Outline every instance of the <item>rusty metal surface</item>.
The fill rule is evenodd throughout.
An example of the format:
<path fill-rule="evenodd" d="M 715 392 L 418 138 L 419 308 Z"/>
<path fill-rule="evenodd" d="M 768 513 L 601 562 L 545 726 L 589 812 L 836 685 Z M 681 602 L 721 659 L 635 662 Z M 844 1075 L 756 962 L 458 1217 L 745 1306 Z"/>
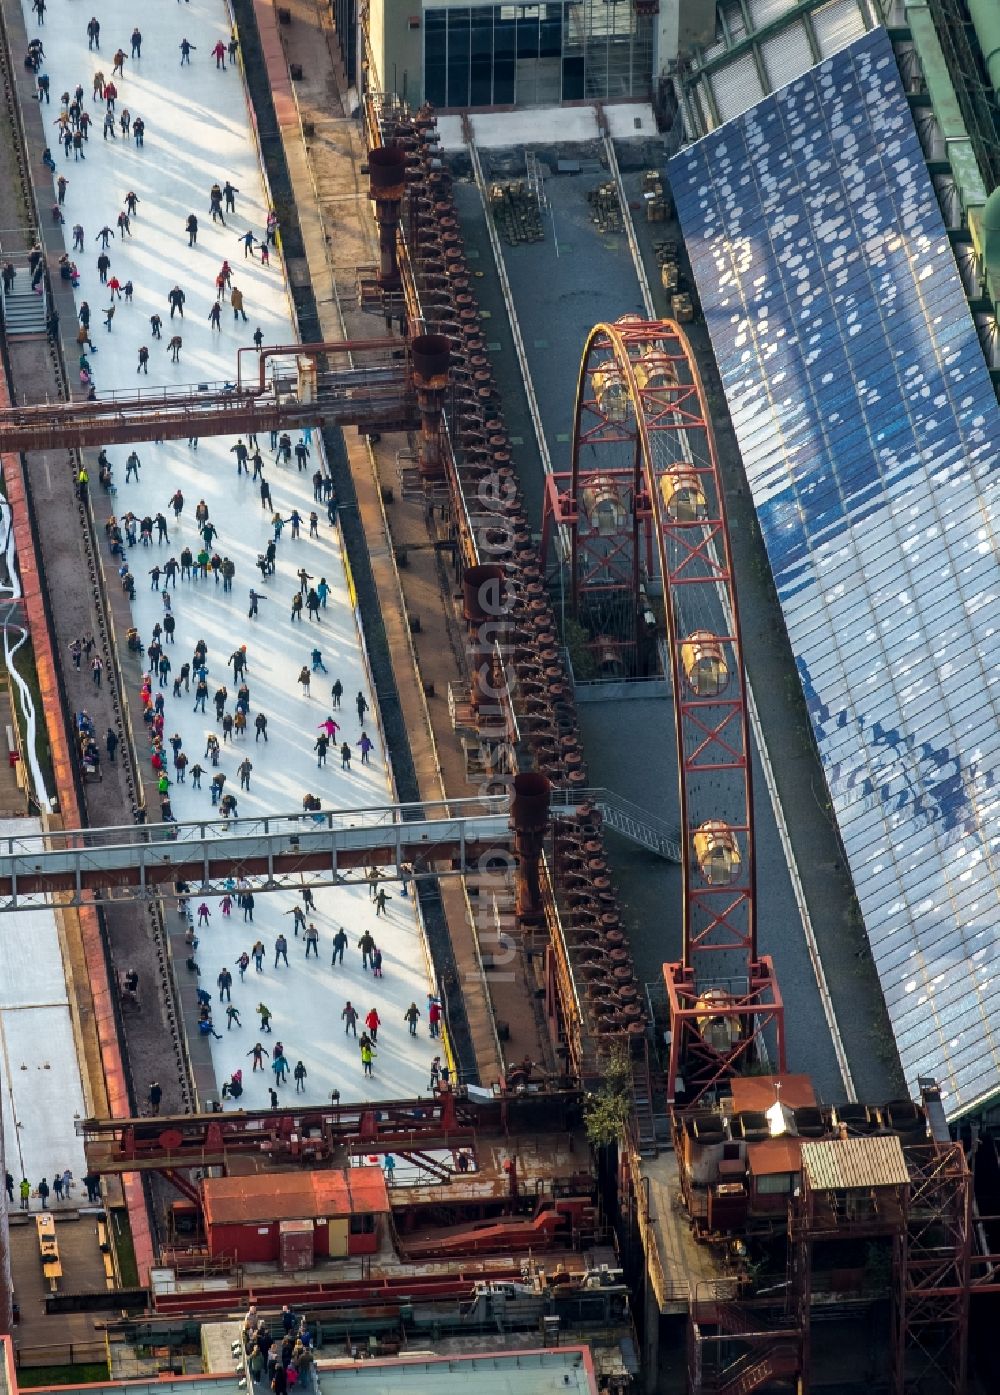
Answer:
<path fill-rule="evenodd" d="M 584 1131 L 580 1129 L 565 1133 L 544 1133 L 531 1136 L 512 1135 L 502 1139 L 477 1137 L 475 1149 L 475 1172 L 462 1174 L 445 1183 L 429 1183 L 406 1187 L 407 1205 L 415 1207 L 455 1203 L 459 1196 L 463 1203 L 477 1200 L 486 1202 L 516 1196 L 536 1196 L 561 1191 L 591 1190 L 592 1182 L 588 1145 Z"/>
<path fill-rule="evenodd" d="M 125 396 L 115 395 L 90 401 L 13 408 L 0 414 L 0 451 L 68 449 L 113 444 L 253 433 L 302 426 L 353 425 L 366 430 L 410 430 L 420 417 L 404 371 L 386 369 L 382 380 L 349 386 L 320 381 L 314 401 L 264 395 L 250 390 L 239 392 L 225 384 L 194 385 L 182 390 L 146 390 Z"/>

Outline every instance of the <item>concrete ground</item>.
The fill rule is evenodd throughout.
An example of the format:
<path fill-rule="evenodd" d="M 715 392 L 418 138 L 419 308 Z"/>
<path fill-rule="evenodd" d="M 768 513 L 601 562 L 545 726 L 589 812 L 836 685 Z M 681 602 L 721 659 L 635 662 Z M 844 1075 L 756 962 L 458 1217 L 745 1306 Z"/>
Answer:
<path fill-rule="evenodd" d="M 11 1261 L 16 1279 L 16 1294 L 21 1316 L 16 1331 L 19 1364 L 30 1366 L 59 1365 L 103 1360 L 105 1350 L 104 1334 L 98 1327 L 102 1315 L 91 1313 L 62 1313 L 55 1320 L 45 1313 L 45 1299 L 51 1290 L 42 1273 L 34 1218 L 26 1224 L 15 1217 L 10 1228 Z M 56 1236 L 63 1273 L 59 1286 L 60 1292 L 99 1293 L 106 1289 L 104 1265 L 98 1241 L 96 1217 L 92 1213 L 56 1215 Z"/>

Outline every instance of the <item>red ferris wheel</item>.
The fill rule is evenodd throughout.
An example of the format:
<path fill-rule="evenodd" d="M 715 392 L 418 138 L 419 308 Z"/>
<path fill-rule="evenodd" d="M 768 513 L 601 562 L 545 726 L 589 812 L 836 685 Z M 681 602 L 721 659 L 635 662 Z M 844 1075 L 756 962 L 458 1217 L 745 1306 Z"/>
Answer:
<path fill-rule="evenodd" d="M 669 1101 L 691 1105 L 726 1078 L 766 1059 L 775 1069 L 785 1069 L 783 1008 L 771 960 L 758 954 L 750 731 L 738 609 L 717 451 L 696 360 L 680 326 L 630 316 L 592 329 L 583 355 L 578 384 L 570 470 L 547 479 L 542 545 L 546 563 L 560 547 L 568 573 L 568 613 L 574 627 L 572 653 L 589 675 L 635 679 L 662 671 L 671 681 L 679 782 L 683 885 L 681 958 L 663 964 L 671 1021 L 667 1088 Z"/>

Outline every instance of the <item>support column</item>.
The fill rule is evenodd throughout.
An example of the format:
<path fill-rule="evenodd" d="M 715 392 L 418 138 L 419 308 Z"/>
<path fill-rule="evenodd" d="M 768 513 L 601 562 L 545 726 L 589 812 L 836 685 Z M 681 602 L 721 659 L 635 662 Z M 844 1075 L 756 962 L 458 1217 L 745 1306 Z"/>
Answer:
<path fill-rule="evenodd" d="M 10 1335 L 13 1331 L 13 1286 L 11 1269 L 9 1225 L 9 1208 L 5 1188 L 0 1187 L 0 1335 Z M 4 1143 L 3 1120 L 0 1113 L 0 1170 L 7 1171 L 7 1161 Z"/>
<path fill-rule="evenodd" d="M 660 1312 L 649 1268 L 647 1263 L 644 1278 L 643 1349 L 642 1367 L 644 1395 L 654 1395 L 658 1388 L 659 1374 L 659 1336 Z"/>

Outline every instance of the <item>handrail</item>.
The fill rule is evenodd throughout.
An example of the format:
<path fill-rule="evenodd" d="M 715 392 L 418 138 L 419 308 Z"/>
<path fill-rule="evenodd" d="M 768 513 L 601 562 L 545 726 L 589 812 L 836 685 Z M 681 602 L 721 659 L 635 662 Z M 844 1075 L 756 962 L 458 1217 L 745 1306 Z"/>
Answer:
<path fill-rule="evenodd" d="M 564 811 L 570 817 L 581 804 L 594 804 L 613 830 L 616 824 L 607 815 L 615 810 L 638 824 L 645 824 L 654 835 L 665 844 L 664 854 L 679 863 L 681 859 L 680 832 L 676 826 L 672 825 L 643 807 L 605 787 L 588 787 L 583 789 L 569 790 L 553 790 L 551 807 L 554 815 Z"/>
<path fill-rule="evenodd" d="M 378 866 L 382 880 L 437 878 L 464 875 L 470 861 L 487 849 L 507 844 L 510 835 L 507 814 L 500 814 L 334 828 L 320 813 L 318 828 L 308 813 L 279 822 L 280 827 L 245 832 L 236 816 L 221 831 L 193 826 L 210 837 L 174 839 L 175 825 L 169 823 L 135 830 L 147 841 L 29 852 L 0 852 L 0 900 L 4 910 L 15 911 L 47 903 L 58 893 L 66 893 L 69 904 L 153 898 L 163 894 L 187 895 L 176 890 L 178 882 L 198 888 L 193 894 L 219 894 L 234 887 L 234 863 L 245 885 L 264 892 L 288 885 L 337 885 L 366 879 L 369 866 Z"/>
<path fill-rule="evenodd" d="M 390 828 L 413 823 L 458 822 L 478 814 L 485 819 L 507 814 L 509 803 L 506 795 L 442 800 L 265 815 L 257 817 L 200 819 L 156 827 L 131 825 L 76 829 L 55 829 L 45 833 L 0 839 L 0 856 L 24 856 L 66 849 L 104 848 L 149 844 L 152 835 L 161 842 L 169 830 L 173 844 L 195 841 L 229 840 L 235 827 L 242 837 L 283 835 L 300 837 L 302 822 L 310 822 L 320 829 Z M 434 811 L 441 811 L 440 821 L 434 817 Z"/>

